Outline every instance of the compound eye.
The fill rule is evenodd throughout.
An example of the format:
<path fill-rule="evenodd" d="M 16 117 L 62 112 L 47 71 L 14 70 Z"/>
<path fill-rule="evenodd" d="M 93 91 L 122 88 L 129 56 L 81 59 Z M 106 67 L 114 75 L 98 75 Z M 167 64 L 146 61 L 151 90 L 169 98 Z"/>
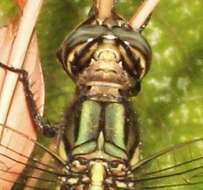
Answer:
<path fill-rule="evenodd" d="M 71 171 L 76 172 L 85 172 L 83 171 L 87 170 L 88 166 L 88 161 L 84 159 L 77 159 L 79 160 L 75 160 L 71 163 L 70 167 Z"/>
<path fill-rule="evenodd" d="M 132 51 L 134 55 L 134 61 L 136 62 L 133 62 L 134 66 L 135 69 L 137 74 L 138 74 L 140 79 L 142 79 L 146 73 L 148 69 L 149 65 L 147 64 L 150 64 L 146 62 L 146 60 L 142 54 L 137 50 L 132 48 Z"/>

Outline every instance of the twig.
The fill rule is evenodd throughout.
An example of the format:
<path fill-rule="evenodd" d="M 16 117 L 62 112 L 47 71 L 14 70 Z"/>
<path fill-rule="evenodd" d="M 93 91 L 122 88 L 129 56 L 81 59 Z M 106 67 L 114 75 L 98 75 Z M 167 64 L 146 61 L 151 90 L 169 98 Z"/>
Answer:
<path fill-rule="evenodd" d="M 10 58 L 8 64 L 16 68 L 22 68 L 26 53 L 33 31 L 39 12 L 42 4 L 43 0 L 27 0 L 27 2 L 24 9 L 23 15 L 20 20 L 19 27 L 16 38 L 14 42 Z M 15 88 L 17 83 L 18 77 L 17 75 L 9 71 L 5 79 L 0 98 L 0 119 L 1 123 L 5 122 L 6 121 L 8 110 L 9 112 L 10 103 L 12 99 Z"/>
<path fill-rule="evenodd" d="M 105 19 L 110 17 L 112 12 L 111 12 L 114 5 L 114 0 L 94 0 L 96 1 L 96 5 L 98 9 L 98 16 L 101 20 L 105 20 Z"/>
<path fill-rule="evenodd" d="M 159 4 L 160 0 L 145 0 L 142 4 L 138 9 L 131 19 L 130 18 L 129 24 L 131 25 L 134 30 L 139 30 L 145 23 L 150 15 L 153 11 L 155 7 Z"/>

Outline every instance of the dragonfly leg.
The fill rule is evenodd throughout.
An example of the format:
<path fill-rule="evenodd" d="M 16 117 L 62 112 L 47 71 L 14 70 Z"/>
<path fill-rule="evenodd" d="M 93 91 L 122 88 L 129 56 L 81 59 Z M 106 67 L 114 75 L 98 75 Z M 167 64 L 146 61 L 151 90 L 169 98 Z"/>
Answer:
<path fill-rule="evenodd" d="M 33 94 L 30 88 L 28 76 L 28 72 L 26 70 L 22 69 L 15 68 L 4 64 L 0 62 L 0 67 L 9 71 L 19 74 L 19 80 L 22 82 L 28 106 L 34 123 L 37 127 L 44 135 L 48 137 L 52 137 L 56 136 L 58 132 L 58 128 L 54 126 L 53 126 L 47 122 L 45 122 L 44 118 L 39 114 L 35 101 L 33 97 Z"/>

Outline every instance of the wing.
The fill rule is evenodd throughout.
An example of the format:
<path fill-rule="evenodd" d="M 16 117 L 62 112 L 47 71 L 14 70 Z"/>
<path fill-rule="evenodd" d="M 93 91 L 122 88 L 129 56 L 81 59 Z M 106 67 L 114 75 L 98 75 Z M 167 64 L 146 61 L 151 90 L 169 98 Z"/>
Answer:
<path fill-rule="evenodd" d="M 16 130 L 21 131 L 25 134 L 31 138 L 35 139 L 37 135 L 36 133 L 36 129 L 33 123 L 29 108 L 27 104 L 24 91 L 23 86 L 21 81 L 13 78 L 14 73 L 8 71 L 1 66 L 0 69 L 0 122 L 11 127 Z M 27 49 L 25 58 L 23 63 L 23 69 L 27 70 L 29 74 L 29 79 L 30 85 L 37 108 L 41 115 L 43 111 L 44 97 L 44 84 L 41 66 L 40 64 L 38 48 L 36 35 L 37 34 L 33 33 L 29 46 Z M 0 28 L 0 62 L 8 66 L 12 66 L 11 55 L 16 53 L 16 49 L 12 50 L 16 36 L 16 31 L 12 29 L 17 27 L 17 22 L 11 23 L 7 26 Z M 19 137 L 19 135 L 7 130 L 4 126 L 0 126 L 0 145 L 6 145 L 9 143 L 9 147 L 15 146 L 15 150 L 20 153 L 22 149 L 21 145 L 24 141 L 21 143 L 22 136 Z M 26 147 L 23 149 L 23 153 L 28 156 L 32 152 L 34 144 L 29 142 Z M 11 189 L 12 183 L 5 183 L 5 181 L 0 180 L 0 189 Z M 7 148 L 0 146 L 0 153 L 4 154 L 8 154 L 13 157 L 13 153 L 8 152 Z M 23 165 L 18 165 L 15 172 L 21 173 L 24 167 Z M 0 160 L 0 168 L 5 168 L 4 161 Z M 15 181 L 18 177 L 17 173 L 16 175 L 13 175 L 13 181 Z M 16 22 L 19 19 L 15 18 Z M 15 0 L 19 3 L 21 1 Z M 22 67 L 18 64 L 19 68 Z M 14 140 L 18 138 L 18 141 Z M 8 177 L 7 175 L 2 177 Z"/>
<path fill-rule="evenodd" d="M 186 190 L 190 190 L 195 188 L 195 190 L 202 190 L 203 188 L 203 137 L 198 139 L 192 140 L 178 145 L 172 146 L 150 156 L 146 159 L 141 160 L 138 164 L 132 166 L 132 172 L 137 176 L 133 179 L 129 177 L 128 180 L 132 182 L 138 186 L 138 189 L 144 190 L 151 189 L 171 189 Z"/>
<path fill-rule="evenodd" d="M 4 130 L 4 134 L 1 138 L 0 145 L 0 184 L 6 184 L 0 189 L 8 189 L 7 186 L 10 186 L 11 183 L 16 183 L 12 189 L 16 190 L 29 189 L 45 190 L 46 189 L 56 189 L 56 187 L 60 186 L 62 178 L 65 174 L 65 163 L 54 153 L 50 150 L 46 148 L 35 140 L 32 139 L 21 132 L 3 125 L 0 125 L 0 129 Z M 29 150 L 29 146 L 35 146 L 35 150 L 29 158 L 27 152 Z M 24 170 L 25 171 L 21 172 L 21 168 L 25 168 Z M 19 176 L 20 173 L 20 177 L 16 180 L 16 176 Z"/>

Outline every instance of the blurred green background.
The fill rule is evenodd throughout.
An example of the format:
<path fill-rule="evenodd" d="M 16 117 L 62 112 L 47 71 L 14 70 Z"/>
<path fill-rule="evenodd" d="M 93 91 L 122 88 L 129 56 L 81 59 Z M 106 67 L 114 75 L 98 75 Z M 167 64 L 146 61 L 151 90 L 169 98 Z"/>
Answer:
<path fill-rule="evenodd" d="M 154 12 L 148 27 L 144 30 L 144 35 L 148 40 L 151 45 L 153 52 L 153 59 L 150 71 L 143 80 L 141 93 L 136 97 L 132 98 L 131 101 L 139 117 L 139 122 L 141 134 L 143 154 L 153 153 L 155 151 L 172 144 L 203 136 L 203 0 L 166 0 L 161 2 Z M 38 35 L 41 58 L 44 72 L 46 88 L 46 102 L 45 113 L 48 117 L 50 121 L 56 122 L 62 119 L 64 110 L 71 101 L 74 95 L 74 85 L 65 73 L 60 65 L 56 60 L 55 52 L 66 35 L 85 18 L 89 9 L 90 0 L 62 0 L 58 1 L 50 0 L 45 0 L 36 28 Z M 10 21 L 16 13 L 15 7 L 11 0 L 4 0 L 0 2 L 0 26 L 4 25 Z M 117 11 L 127 19 L 131 17 L 137 6 L 141 2 L 138 0 L 118 0 Z"/>

